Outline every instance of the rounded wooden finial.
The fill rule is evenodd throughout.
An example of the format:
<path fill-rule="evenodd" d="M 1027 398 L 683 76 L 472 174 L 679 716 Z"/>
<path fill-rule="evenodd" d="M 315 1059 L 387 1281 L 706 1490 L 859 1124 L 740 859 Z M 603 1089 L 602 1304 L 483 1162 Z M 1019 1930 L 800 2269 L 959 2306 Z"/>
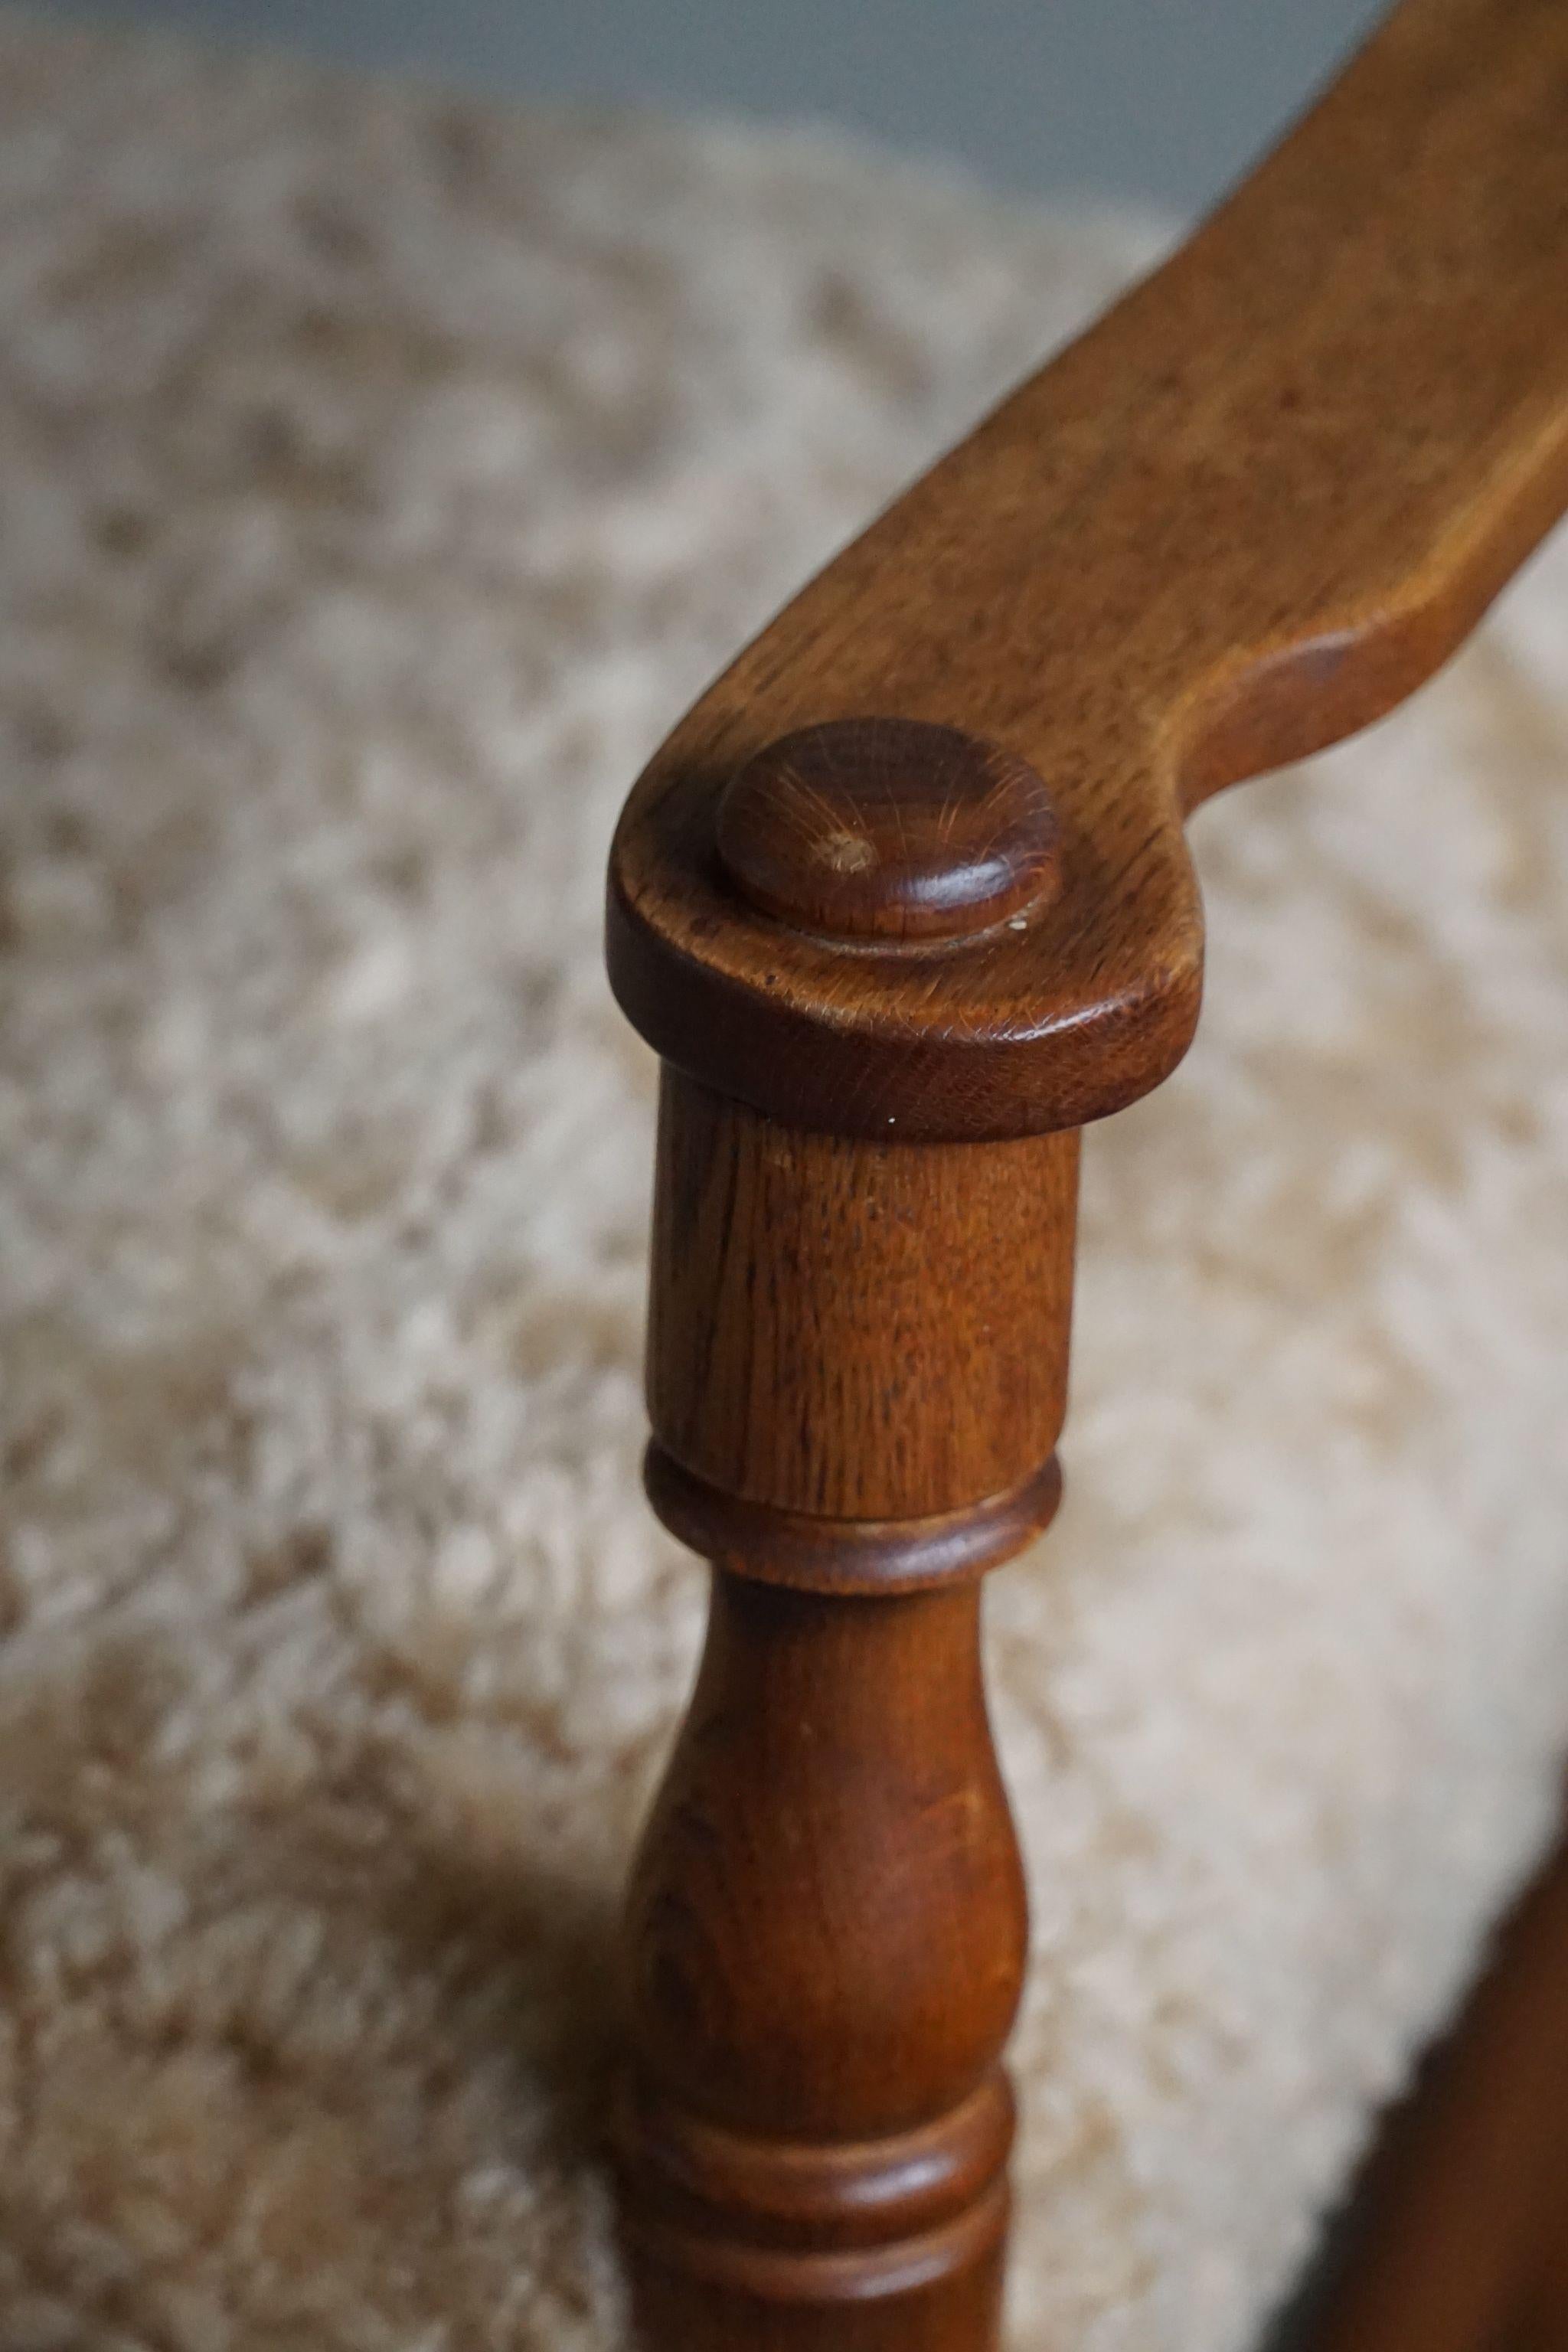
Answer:
<path fill-rule="evenodd" d="M 1058 883 L 1058 829 L 1043 781 L 1025 761 L 952 728 L 910 720 L 857 719 L 816 725 L 783 737 L 752 758 L 731 781 L 719 807 L 717 845 L 729 877 L 755 906 L 796 928 L 847 940 L 942 940 L 986 929 L 1049 897 Z"/>

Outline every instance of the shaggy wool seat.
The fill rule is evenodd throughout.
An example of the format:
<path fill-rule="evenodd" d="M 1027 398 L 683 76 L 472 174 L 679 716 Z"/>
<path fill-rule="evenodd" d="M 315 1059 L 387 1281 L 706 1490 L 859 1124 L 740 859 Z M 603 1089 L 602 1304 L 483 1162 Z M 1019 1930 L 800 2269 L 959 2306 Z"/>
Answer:
<path fill-rule="evenodd" d="M 638 1360 L 653 1072 L 602 983 L 597 911 L 609 824 L 642 757 L 717 664 L 818 559 L 1153 249 L 1142 230 L 1006 210 L 971 187 L 815 140 L 455 102 L 0 18 L 0 781 L 5 801 L 0 1272 L 5 1433 L 0 1662 L 0 2352 L 618 2351 L 625 2344 L 598 2156 L 616 1879 L 693 1663 L 703 1582 L 640 1504 Z M 1229 2352 L 1252 2341 L 1385 2095 L 1461 1987 L 1487 1924 L 1547 1834 L 1568 1713 L 1568 549 L 1558 548 L 1416 707 L 1336 757 L 1215 804 L 1194 826 L 1213 939 L 1205 1027 L 1173 1083 L 1089 1139 L 1067 1509 L 1045 1546 L 993 1580 L 989 1622 L 1000 1736 L 1033 1881 L 1034 1965 L 1015 2054 L 1025 2102 L 1010 2343 L 1092 2352 Z"/>

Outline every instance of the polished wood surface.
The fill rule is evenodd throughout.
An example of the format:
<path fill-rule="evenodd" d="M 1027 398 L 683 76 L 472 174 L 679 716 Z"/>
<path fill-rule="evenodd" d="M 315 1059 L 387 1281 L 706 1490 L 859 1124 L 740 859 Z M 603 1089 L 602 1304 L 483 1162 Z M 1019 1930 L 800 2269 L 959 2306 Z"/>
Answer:
<path fill-rule="evenodd" d="M 1026 764 L 958 730 L 912 721 L 847 719 L 800 730 L 763 748 L 731 781 L 717 806 L 716 836 L 721 865 L 746 898 L 787 924 L 838 940 L 949 939 L 982 930 L 1010 919 L 1016 929 L 1060 887 L 1058 828 L 1043 782 Z"/>
<path fill-rule="evenodd" d="M 1326 742 L 1388 708 L 1441 661 L 1568 498 L 1568 7 L 1560 0 L 1408 0 L 1324 103 L 1181 254 L 1012 400 L 807 589 L 695 709 L 633 792 L 611 859 L 607 956 L 620 1003 L 664 1058 L 648 1342 L 648 1496 L 670 1528 L 713 1563 L 710 1629 L 698 1688 L 637 1856 L 621 1943 L 630 2062 L 619 2126 L 623 2217 L 640 2341 L 654 2352 L 994 2352 L 1012 2116 L 1000 2061 L 1025 1963 L 1023 1885 L 980 1676 L 980 1579 L 1050 1519 L 1066 1392 L 1080 1126 L 1157 1084 L 1184 1051 L 1198 1011 L 1203 939 L 1183 819 L 1212 790 Z"/>
<path fill-rule="evenodd" d="M 626 2237 L 645 2339 L 662 2347 L 777 2343 L 839 2352 L 873 2341 L 923 2352 L 978 2352 L 991 2341 L 1006 2210 L 1012 2105 L 997 2064 L 1022 1984 L 1027 1924 L 1019 1857 L 987 1726 L 979 1656 L 979 1588 L 973 1581 L 892 1597 L 828 1598 L 716 1570 L 708 1643 L 696 1693 L 633 1872 L 624 1932 L 627 2021 L 638 2064 L 621 2122 Z"/>
<path fill-rule="evenodd" d="M 1321 106 L 1194 238 L 889 510 L 773 623 L 679 726 L 632 794 L 614 851 L 609 930 L 611 977 L 627 1015 L 662 1054 L 724 1094 L 831 1132 L 973 1139 L 1079 1124 L 1126 1104 L 1167 1075 L 1190 1042 L 1201 990 L 1202 919 L 1182 830 L 1184 814 L 1220 786 L 1321 747 L 1390 709 L 1444 660 L 1568 499 L 1568 17 L 1563 0 L 1407 0 Z M 732 888 L 713 852 L 716 805 L 734 772 L 779 737 L 827 721 L 891 715 L 959 729 L 1027 763 L 1043 780 L 1061 827 L 1062 887 L 1037 919 L 932 955 L 857 953 L 770 918 Z"/>
<path fill-rule="evenodd" d="M 1024 1138 L 992 1147 L 859 1141 L 784 1126 L 667 1070 L 662 1094 L 647 1355 L 649 1408 L 656 1437 L 687 1469 L 734 1496 L 845 1520 L 911 1519 L 980 1503 L 1036 1475 L 1051 1455 L 1064 1412 L 1078 1171 L 1077 1135 Z"/>
<path fill-rule="evenodd" d="M 912 1518 L 840 1519 L 754 1504 L 726 1493 L 689 1473 L 656 1442 L 647 1449 L 646 1487 L 655 1511 L 667 1527 L 700 1556 L 759 1580 L 820 1592 L 889 1593 L 930 1587 L 1002 1564 L 1049 1525 L 1060 1500 L 1061 1475 L 1055 1455 L 1017 1485 L 974 1504 Z"/>
<path fill-rule="evenodd" d="M 660 1118 L 649 1356 L 649 1498 L 675 1532 L 714 1562 L 710 1626 L 698 1687 L 633 1870 L 622 1942 L 627 2030 L 635 2062 L 620 2129 L 626 2232 L 643 2341 L 661 2351 L 752 2345 L 795 2352 L 984 2352 L 994 2340 L 1012 2121 L 999 2060 L 1022 1982 L 1026 1925 L 1020 1865 L 986 1716 L 980 1653 L 980 1579 L 1049 1522 L 1060 1490 L 1054 1455 L 1065 1402 L 1079 1153 L 1074 1133 L 979 1146 L 858 1141 L 784 1126 L 666 1069 Z"/>

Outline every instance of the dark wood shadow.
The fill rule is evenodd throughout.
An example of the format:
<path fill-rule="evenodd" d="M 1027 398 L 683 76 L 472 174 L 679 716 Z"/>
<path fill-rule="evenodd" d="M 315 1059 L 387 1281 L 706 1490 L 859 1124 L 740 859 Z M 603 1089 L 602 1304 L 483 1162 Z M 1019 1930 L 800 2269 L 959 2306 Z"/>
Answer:
<path fill-rule="evenodd" d="M 1568 1823 L 1555 1851 L 1496 1933 L 1487 1964 L 1456 2026 L 1427 2053 L 1410 2093 L 1390 2112 L 1346 2205 L 1329 2229 L 1321 2254 L 1268 2335 L 1263 2352 L 1563 2352 L 1568 2346 Z"/>

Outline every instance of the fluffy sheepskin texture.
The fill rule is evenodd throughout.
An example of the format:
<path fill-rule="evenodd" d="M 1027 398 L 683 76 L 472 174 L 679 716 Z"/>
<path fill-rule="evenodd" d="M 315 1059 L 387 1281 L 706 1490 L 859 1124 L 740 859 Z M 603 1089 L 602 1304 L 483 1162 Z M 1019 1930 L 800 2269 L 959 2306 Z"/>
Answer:
<path fill-rule="evenodd" d="M 7 1423 L 0 1664 L 0 2346 L 4 2352 L 616 2351 L 626 2341 L 598 2159 L 615 1887 L 694 1661 L 703 1581 L 640 1503 L 638 1355 L 653 1072 L 599 976 L 599 878 L 612 815 L 641 758 L 709 672 L 814 562 L 1152 249 L 1137 228 L 1031 216 L 958 184 L 813 140 L 452 101 L 0 18 L 0 719 L 5 819 L 0 1289 Z M 1194 826 L 1213 935 L 1207 1024 L 1173 1084 L 1089 1139 L 1068 1508 L 1045 1548 L 993 1580 L 989 1624 L 1000 1738 L 1029 1856 L 1036 1942 L 1016 2056 L 1025 2103 L 1010 2343 L 1097 2352 L 1230 2352 L 1254 2336 L 1384 2098 L 1471 1969 L 1484 1927 L 1546 1835 L 1568 1706 L 1568 1064 L 1567 550 L 1557 550 L 1416 708 L 1331 760 L 1220 803 Z"/>

